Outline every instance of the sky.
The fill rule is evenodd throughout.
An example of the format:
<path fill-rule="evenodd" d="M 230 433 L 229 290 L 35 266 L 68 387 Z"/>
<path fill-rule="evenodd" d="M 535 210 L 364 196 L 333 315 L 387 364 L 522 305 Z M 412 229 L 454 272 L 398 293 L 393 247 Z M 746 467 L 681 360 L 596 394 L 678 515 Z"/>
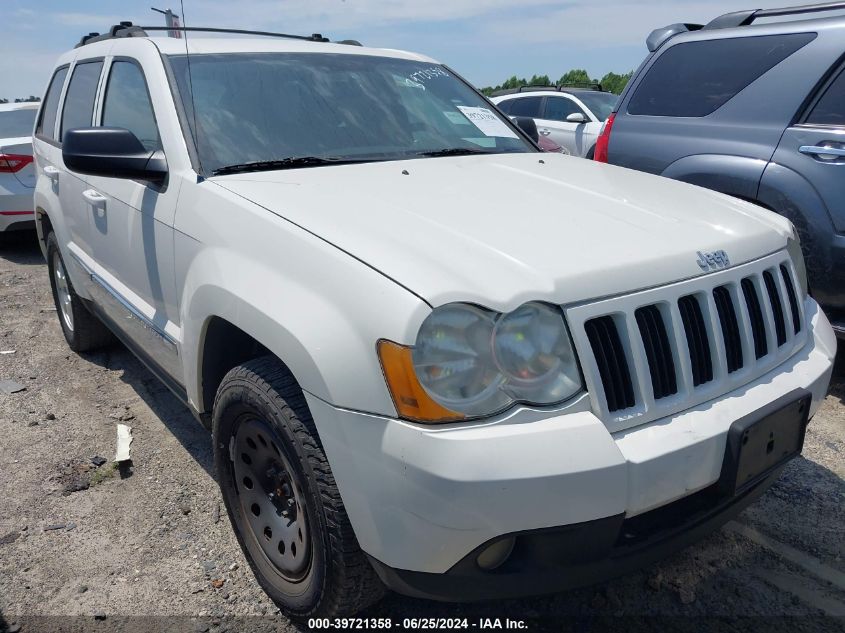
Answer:
<path fill-rule="evenodd" d="M 183 0 L 186 26 L 214 26 L 308 34 L 319 32 L 333 40 L 356 39 L 369 46 L 403 49 L 425 54 L 449 65 L 478 87 L 496 85 L 511 76 L 548 75 L 554 80 L 571 68 L 585 68 L 597 79 L 610 71 L 624 73 L 637 67 L 646 54 L 645 40 L 651 29 L 677 22 L 706 22 L 723 13 L 765 5 L 771 7 L 801 4 L 800 0 L 711 0 L 706 2 L 685 0 L 230 0 Z M 42 95 L 57 56 L 74 46 L 83 34 L 103 31 L 124 19 L 143 25 L 163 25 L 163 16 L 151 11 L 150 6 L 182 13 L 178 0 L 0 0 L 0 99 Z"/>

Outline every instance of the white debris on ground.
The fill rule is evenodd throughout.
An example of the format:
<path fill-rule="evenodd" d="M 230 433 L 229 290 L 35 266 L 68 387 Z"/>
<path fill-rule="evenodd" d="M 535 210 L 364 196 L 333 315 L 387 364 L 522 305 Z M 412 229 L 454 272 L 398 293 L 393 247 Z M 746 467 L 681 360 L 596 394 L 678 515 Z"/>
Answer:
<path fill-rule="evenodd" d="M 117 448 L 114 462 L 119 463 L 125 462 L 130 460 L 130 447 L 132 440 L 131 427 L 124 424 L 117 424 Z"/>

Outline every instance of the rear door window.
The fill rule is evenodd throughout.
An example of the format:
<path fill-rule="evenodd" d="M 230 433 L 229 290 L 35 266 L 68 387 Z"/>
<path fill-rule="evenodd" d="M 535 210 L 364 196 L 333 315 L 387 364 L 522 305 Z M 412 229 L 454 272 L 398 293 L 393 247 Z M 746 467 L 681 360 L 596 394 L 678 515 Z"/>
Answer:
<path fill-rule="evenodd" d="M 754 81 L 814 39 L 815 33 L 777 35 L 722 39 L 681 43 L 671 47 L 656 60 L 636 90 L 628 105 L 627 112 L 632 115 L 683 117 L 702 117 L 713 113 Z"/>
<path fill-rule="evenodd" d="M 68 71 L 68 67 L 63 67 L 56 71 L 49 85 L 42 108 L 41 115 L 35 134 L 51 139 L 55 139 L 55 126 L 59 101 L 61 93 Z"/>
<path fill-rule="evenodd" d="M 115 61 L 111 67 L 104 100 L 102 125 L 128 129 L 137 137 L 149 152 L 162 149 L 153 110 L 144 76 L 139 66 L 130 61 Z"/>
<path fill-rule="evenodd" d="M 811 125 L 845 127 L 845 70 L 843 70 L 825 92 L 813 108 L 804 123 Z"/>
<path fill-rule="evenodd" d="M 95 98 L 100 75 L 103 65 L 102 61 L 79 63 L 74 68 L 66 94 L 61 123 L 60 139 L 68 129 L 88 127 L 92 125 Z"/>
<path fill-rule="evenodd" d="M 568 98 L 564 97 L 547 97 L 542 118 L 555 121 L 566 121 L 567 116 L 577 113 L 582 114 L 586 117 L 584 111 L 575 102 Z"/>
<path fill-rule="evenodd" d="M 541 115 L 541 109 L 543 97 L 524 97 L 522 98 L 514 99 L 510 111 L 507 113 L 511 116 L 522 116 L 535 118 L 539 118 Z"/>

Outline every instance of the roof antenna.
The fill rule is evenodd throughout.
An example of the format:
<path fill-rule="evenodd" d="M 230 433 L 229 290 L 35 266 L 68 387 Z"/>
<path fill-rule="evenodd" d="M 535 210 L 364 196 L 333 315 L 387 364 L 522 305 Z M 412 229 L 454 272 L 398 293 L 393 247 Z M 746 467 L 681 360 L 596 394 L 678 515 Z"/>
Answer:
<path fill-rule="evenodd" d="M 184 33 L 188 79 L 191 102 L 191 110 L 193 122 L 193 133 L 197 156 L 197 161 L 200 173 L 198 176 L 198 182 L 202 182 L 203 178 L 201 174 L 202 168 L 199 146 L 199 131 L 197 125 L 196 109 L 194 99 L 194 93 L 189 50 L 188 45 L 188 32 L 185 28 Z M 169 10 L 164 14 L 168 20 L 168 26 L 173 26 L 179 29 L 178 17 Z M 185 17 L 184 0 L 180 0 L 180 7 L 182 15 L 182 24 L 186 26 L 187 21 Z M 178 31 L 170 31 L 170 33 L 177 33 L 176 38 L 182 34 Z M 171 16 L 176 18 L 175 23 L 171 22 Z"/>

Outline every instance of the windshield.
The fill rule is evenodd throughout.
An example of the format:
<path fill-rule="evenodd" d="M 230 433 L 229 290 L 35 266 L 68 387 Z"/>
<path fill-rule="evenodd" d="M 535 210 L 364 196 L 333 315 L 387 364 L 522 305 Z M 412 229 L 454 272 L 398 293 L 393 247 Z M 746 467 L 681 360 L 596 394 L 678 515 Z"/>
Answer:
<path fill-rule="evenodd" d="M 607 119 L 614 109 L 619 99 L 619 96 L 611 93 L 597 92 L 581 92 L 575 96 L 584 103 L 596 117 L 600 121 Z"/>
<path fill-rule="evenodd" d="M 194 138 L 204 173 L 227 173 L 226 167 L 255 165 L 256 169 L 284 168 L 359 161 L 391 160 L 423 156 L 536 151 L 485 100 L 443 66 L 418 61 L 354 54 L 300 53 L 239 53 L 191 55 L 189 79 L 185 56 L 169 56 Z M 307 162 L 289 160 L 308 157 Z"/>
<path fill-rule="evenodd" d="M 37 108 L 25 108 L 12 110 L 0 111 L 0 138 L 6 138 L 29 137 L 32 135 Z"/>

